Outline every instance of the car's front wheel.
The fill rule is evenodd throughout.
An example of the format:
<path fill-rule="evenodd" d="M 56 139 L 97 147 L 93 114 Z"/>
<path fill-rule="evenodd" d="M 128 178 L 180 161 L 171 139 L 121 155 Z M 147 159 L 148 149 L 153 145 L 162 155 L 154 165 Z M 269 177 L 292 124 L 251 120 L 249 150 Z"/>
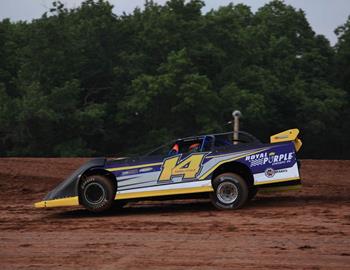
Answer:
<path fill-rule="evenodd" d="M 92 175 L 87 177 L 82 180 L 79 187 L 80 201 L 85 207 L 87 209 L 94 212 L 102 212 L 108 210 L 112 205 L 114 201 L 115 195 L 115 188 L 112 182 L 107 178 L 101 175 Z"/>
<path fill-rule="evenodd" d="M 219 209 L 237 209 L 241 207 L 247 200 L 249 191 L 246 183 L 243 178 L 239 175 L 232 173 L 224 173 L 219 175 L 214 179 L 212 183 L 214 191 L 210 194 L 211 200 L 214 206 Z"/>

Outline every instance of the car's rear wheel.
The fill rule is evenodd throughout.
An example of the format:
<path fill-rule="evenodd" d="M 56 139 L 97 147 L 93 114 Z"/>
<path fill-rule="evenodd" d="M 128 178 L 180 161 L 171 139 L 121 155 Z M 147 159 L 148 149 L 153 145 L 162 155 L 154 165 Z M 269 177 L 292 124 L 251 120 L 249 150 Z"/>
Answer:
<path fill-rule="evenodd" d="M 210 194 L 211 200 L 214 206 L 219 209 L 237 209 L 243 206 L 243 205 L 247 200 L 249 191 L 246 183 L 242 177 L 236 174 L 232 173 L 225 173 L 219 175 L 214 179 L 212 183 L 214 191 Z"/>
<path fill-rule="evenodd" d="M 99 175 L 92 175 L 87 177 L 82 180 L 79 187 L 80 201 L 85 207 L 87 209 L 94 212 L 102 212 L 108 210 L 112 205 L 114 201 L 115 195 L 115 187 L 111 181 L 107 178 L 103 176 Z"/>

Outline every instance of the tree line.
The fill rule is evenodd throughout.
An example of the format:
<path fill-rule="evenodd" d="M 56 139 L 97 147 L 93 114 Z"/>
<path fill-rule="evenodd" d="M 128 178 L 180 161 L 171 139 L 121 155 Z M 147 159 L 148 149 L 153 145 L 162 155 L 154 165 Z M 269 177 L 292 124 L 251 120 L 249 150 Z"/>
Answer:
<path fill-rule="evenodd" d="M 228 122 L 234 109 L 242 110 L 242 129 L 267 142 L 270 135 L 297 126 L 301 131 L 304 144 L 301 156 L 305 158 L 349 158 L 350 140 L 350 19 L 335 30 L 338 40 L 334 47 L 324 36 L 315 34 L 308 22 L 303 11 L 276 0 L 265 5 L 254 13 L 248 5 L 230 4 L 202 14 L 203 1 L 170 0 L 162 6 L 147 0 L 143 9 L 136 8 L 131 14 L 115 15 L 109 2 L 88 0 L 76 8 L 68 9 L 60 2 L 54 2 L 50 11 L 29 22 L 15 22 L 5 19 L 0 22 L 0 156 L 79 156 L 120 155 L 124 153 L 141 151 L 178 137 L 231 130 Z"/>

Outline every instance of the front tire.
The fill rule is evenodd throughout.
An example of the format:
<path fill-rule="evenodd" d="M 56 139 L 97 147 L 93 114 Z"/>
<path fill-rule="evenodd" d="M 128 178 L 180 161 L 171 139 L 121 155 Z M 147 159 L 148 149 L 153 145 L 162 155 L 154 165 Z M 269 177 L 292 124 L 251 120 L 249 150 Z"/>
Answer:
<path fill-rule="evenodd" d="M 114 186 L 112 182 L 107 178 L 103 176 L 99 175 L 91 175 L 82 180 L 79 187 L 80 201 L 89 211 L 96 212 L 102 212 L 108 210 L 112 205 L 114 201 L 116 191 Z"/>
<path fill-rule="evenodd" d="M 232 173 L 224 173 L 219 175 L 214 179 L 212 184 L 214 191 L 210 195 L 213 205 L 217 208 L 222 210 L 227 209 L 237 209 L 243 206 L 247 200 L 249 191 L 246 183 L 240 175 Z"/>

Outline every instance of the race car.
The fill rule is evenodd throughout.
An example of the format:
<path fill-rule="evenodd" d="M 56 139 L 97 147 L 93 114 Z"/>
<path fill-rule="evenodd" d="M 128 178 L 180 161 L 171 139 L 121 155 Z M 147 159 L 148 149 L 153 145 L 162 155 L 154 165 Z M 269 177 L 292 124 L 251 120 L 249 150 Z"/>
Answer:
<path fill-rule="evenodd" d="M 301 147 L 302 143 L 298 137 L 299 129 L 291 129 L 271 136 L 270 143 L 263 143 L 247 132 L 240 132 L 235 137 L 233 132 L 195 136 L 174 140 L 142 156 L 111 159 L 103 158 L 97 158 L 90 161 L 80 167 L 65 180 L 47 194 L 43 201 L 35 203 L 35 207 L 40 208 L 83 205 L 87 209 L 94 212 L 103 212 L 115 206 L 121 207 L 131 200 L 142 200 L 172 198 L 196 195 L 209 196 L 214 206 L 219 209 L 238 209 L 254 197 L 258 190 L 265 189 L 298 188 L 301 184 L 299 169 L 299 164 L 296 154 Z"/>

